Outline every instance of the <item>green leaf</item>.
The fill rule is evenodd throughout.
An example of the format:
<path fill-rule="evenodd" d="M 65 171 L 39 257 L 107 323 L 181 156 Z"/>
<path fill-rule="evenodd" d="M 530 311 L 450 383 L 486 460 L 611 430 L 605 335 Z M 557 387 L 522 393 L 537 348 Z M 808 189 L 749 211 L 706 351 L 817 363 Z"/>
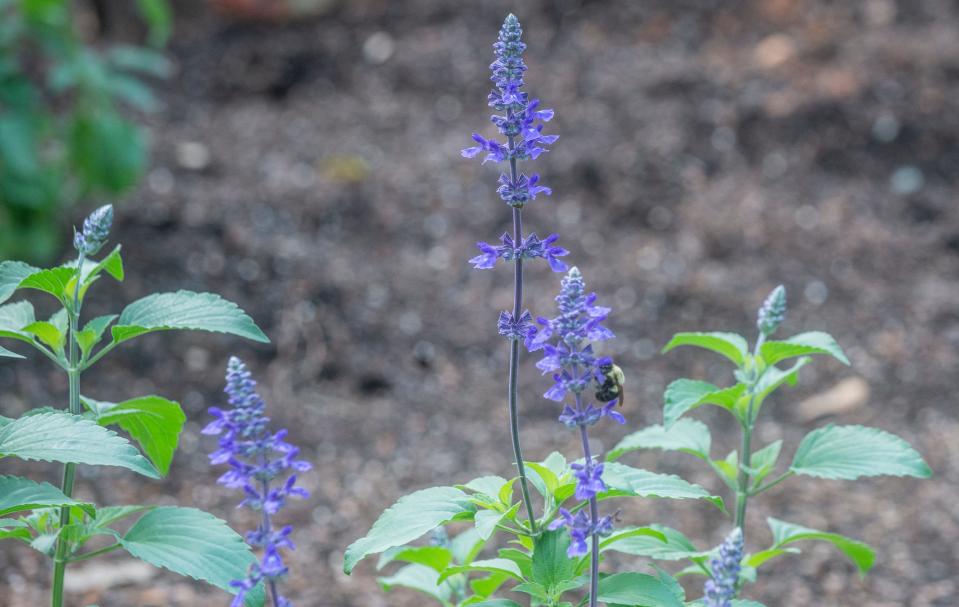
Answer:
<path fill-rule="evenodd" d="M 599 495 L 600 499 L 621 496 L 653 497 L 671 499 L 704 499 L 712 503 L 719 509 L 724 509 L 722 498 L 711 494 L 699 485 L 690 483 L 675 475 L 654 473 L 646 470 L 634 468 L 615 462 L 604 463 L 603 480 L 610 490 Z"/>
<path fill-rule="evenodd" d="M 783 360 L 800 356 L 823 354 L 832 356 L 844 364 L 848 366 L 850 362 L 839 345 L 829 334 L 818 331 L 813 331 L 800 334 L 783 341 L 767 341 L 760 348 L 760 355 L 767 364 L 773 365 Z"/>
<path fill-rule="evenodd" d="M 409 588 L 425 594 L 446 605 L 452 594 L 452 587 L 447 583 L 439 583 L 439 573 L 429 567 L 417 564 L 412 564 L 400 569 L 394 576 L 377 578 L 384 591 L 388 591 L 397 586 Z"/>
<path fill-rule="evenodd" d="M 736 333 L 716 332 L 706 333 L 680 333 L 675 335 L 663 349 L 663 354 L 679 346 L 695 346 L 715 352 L 727 358 L 738 366 L 742 366 L 748 354 L 748 345 L 746 339 Z"/>
<path fill-rule="evenodd" d="M 566 555 L 570 540 L 568 533 L 564 528 L 551 531 L 545 531 L 535 539 L 535 545 L 533 553 L 531 575 L 531 580 L 545 588 L 548 595 L 552 595 L 561 585 L 575 577 L 577 561 Z"/>
<path fill-rule="evenodd" d="M 840 426 L 830 425 L 810 432 L 800 443 L 790 469 L 795 473 L 827 479 L 853 480 L 860 477 L 885 475 L 929 478 L 933 473 L 919 454 L 902 438 L 879 429 L 860 426 Z"/>
<path fill-rule="evenodd" d="M 87 285 L 97 278 L 101 272 L 105 271 L 117 281 L 122 282 L 125 276 L 122 258 L 120 254 L 121 249 L 121 245 L 117 244 L 112 251 L 99 262 L 93 262 L 88 260 L 84 265 L 82 275 L 82 282 Z"/>
<path fill-rule="evenodd" d="M 76 272 L 73 268 L 65 267 L 51 268 L 53 269 L 40 270 L 31 274 L 25 278 L 19 283 L 18 288 L 23 289 L 31 289 L 43 291 L 55 297 L 62 303 L 66 302 L 72 294 L 67 292 L 67 287 Z"/>
<path fill-rule="evenodd" d="M 491 475 L 477 478 L 462 486 L 456 488 L 478 494 L 483 497 L 482 502 L 494 505 L 500 505 L 499 493 L 503 487 L 508 481 L 498 476 Z"/>
<path fill-rule="evenodd" d="M 729 411 L 733 412 L 737 403 L 744 394 L 745 390 L 745 384 L 739 384 L 723 389 L 707 382 L 683 378 L 673 381 L 667 388 L 664 394 L 664 427 L 668 429 L 685 413 L 706 404 L 716 405 Z"/>
<path fill-rule="evenodd" d="M 520 506 L 520 502 L 513 505 L 510 509 L 504 512 L 496 510 L 482 510 L 476 513 L 475 518 L 475 526 L 479 535 L 484 541 L 489 539 L 495 531 L 497 525 L 504 519 L 514 517 Z"/>
<path fill-rule="evenodd" d="M 68 497 L 55 487 L 47 483 L 38 483 L 28 479 L 12 476 L 0 476 L 0 516 L 39 508 L 67 506 L 77 506 L 92 517 L 97 513 L 92 503 L 79 501 Z"/>
<path fill-rule="evenodd" d="M 469 528 L 452 538 L 450 548 L 453 555 L 454 562 L 461 564 L 470 564 L 481 551 L 485 544 L 485 540 L 480 537 L 474 526 Z"/>
<path fill-rule="evenodd" d="M 838 534 L 819 531 L 772 518 L 766 518 L 773 535 L 773 549 L 779 549 L 791 543 L 804 540 L 820 540 L 830 542 L 853 562 L 859 570 L 860 575 L 865 575 L 873 566 L 875 559 L 875 552 L 866 544 Z"/>
<path fill-rule="evenodd" d="M 21 520 L 11 519 L 0 519 L 0 540 L 7 539 L 17 539 L 28 544 L 31 542 L 32 535 L 29 529 L 29 525 L 25 522 Z"/>
<path fill-rule="evenodd" d="M 666 536 L 661 531 L 650 526 L 646 527 L 628 527 L 615 530 L 612 534 L 603 538 L 600 543 L 600 551 L 602 552 L 605 548 L 618 541 L 622 541 L 634 537 L 639 537 L 641 536 L 654 538 L 665 544 L 667 540 Z"/>
<path fill-rule="evenodd" d="M 781 548 L 779 549 L 769 549 L 760 551 L 754 554 L 749 555 L 744 559 L 743 564 L 754 569 L 758 569 L 761 565 L 774 558 L 787 553 L 797 554 L 801 552 L 798 548 Z"/>
<path fill-rule="evenodd" d="M 133 556 L 151 564 L 185 576 L 204 581 L 231 592 L 230 581 L 244 578 L 249 566 L 257 560 L 242 538 L 223 521 L 213 515 L 194 508 L 165 506 L 153 509 L 142 516 L 119 541 L 122 547 Z"/>
<path fill-rule="evenodd" d="M 448 568 L 453 558 L 452 552 L 447 548 L 440 546 L 424 546 L 414 547 L 407 546 L 393 548 L 382 553 L 376 567 L 378 571 L 382 569 L 391 562 L 402 562 L 419 564 L 431 567 L 439 573 Z"/>
<path fill-rule="evenodd" d="M 401 498 L 381 515 L 366 536 L 356 541 L 347 548 L 344 558 L 344 572 L 349 574 L 357 563 L 368 555 L 378 553 L 392 547 L 404 545 L 443 524 L 453 520 L 461 520 L 472 517 L 476 507 L 466 493 L 453 487 L 434 487 L 415 492 Z"/>
<path fill-rule="evenodd" d="M 522 607 L 520 604 L 508 599 L 491 599 L 476 603 L 469 603 L 470 607 Z"/>
<path fill-rule="evenodd" d="M 599 584 L 598 601 L 610 604 L 635 607 L 683 607 L 683 603 L 677 598 L 671 589 L 658 578 L 650 575 L 630 572 L 611 575 L 601 580 Z"/>
<path fill-rule="evenodd" d="M 529 471 L 528 479 L 542 496 L 548 497 L 554 494 L 559 485 L 559 481 L 558 474 L 553 472 L 550 468 L 542 464 L 534 462 L 524 462 Z"/>
<path fill-rule="evenodd" d="M 25 357 L 21 355 L 7 349 L 1 346 L 0 347 L 0 357 L 3 357 L 19 359 L 24 359 Z"/>
<path fill-rule="evenodd" d="M 800 369 L 810 362 L 811 358 L 803 357 L 796 361 L 792 367 L 784 370 L 774 366 L 767 367 L 757 383 L 755 393 L 756 393 L 753 411 L 754 417 L 758 415 L 761 405 L 769 395 L 784 384 L 793 386 L 797 383 Z M 743 397 L 737 404 L 737 412 L 744 417 L 747 411 L 748 398 Z"/>
<path fill-rule="evenodd" d="M 46 412 L 40 414 L 25 416 L 0 428 L 0 458 L 12 456 L 22 459 L 124 467 L 152 478 L 160 478 L 159 474 L 152 464 L 147 460 L 127 441 L 114 432 L 97 425 L 94 421 L 64 412 Z"/>
<path fill-rule="evenodd" d="M 30 334 L 23 332 L 23 328 L 35 322 L 35 313 L 32 304 L 26 301 L 21 301 L 0 306 L 0 337 L 6 337 L 22 341 L 33 344 L 33 339 Z"/>
<path fill-rule="evenodd" d="M 113 403 L 84 399 L 84 404 L 95 414 L 97 423 L 105 427 L 115 425 L 121 428 L 140 444 L 143 450 L 162 475 L 167 475 L 186 417 L 178 403 L 156 396 L 145 396 L 117 403 Z"/>
<path fill-rule="evenodd" d="M 452 567 L 448 568 L 440 574 L 439 581 L 441 582 L 456 574 L 462 573 L 479 572 L 500 573 L 519 581 L 523 581 L 523 574 L 519 567 L 514 561 L 504 558 L 494 558 L 492 559 L 480 560 L 476 561 L 469 565 Z"/>
<path fill-rule="evenodd" d="M 751 456 L 749 469 L 747 470 L 750 474 L 753 487 L 758 487 L 761 483 L 774 469 L 780 453 L 782 445 L 782 441 L 778 440 L 755 452 Z"/>
<path fill-rule="evenodd" d="M 87 355 L 91 350 L 100 340 L 107 327 L 119 316 L 116 315 L 104 315 L 90 320 L 86 324 L 83 329 L 77 333 L 77 341 L 83 354 Z"/>
<path fill-rule="evenodd" d="M 150 295 L 130 304 L 125 308 L 112 332 L 114 342 L 119 343 L 150 331 L 178 329 L 212 331 L 231 334 L 268 344 L 268 339 L 248 315 L 235 304 L 210 293 L 198 293 L 182 291 Z"/>
<path fill-rule="evenodd" d="M 66 336 L 58 327 L 51 323 L 46 321 L 36 321 L 25 326 L 21 329 L 23 333 L 26 333 L 34 336 L 53 350 L 58 352 L 62 352 L 64 347 Z"/>
<path fill-rule="evenodd" d="M 20 284 L 24 279 L 33 274 L 40 271 L 39 269 L 19 261 L 4 261 L 0 263 L 0 303 L 5 302 L 18 289 Z"/>
<path fill-rule="evenodd" d="M 679 531 L 669 527 L 653 524 L 650 528 L 660 533 L 665 537 L 665 542 L 656 536 L 630 534 L 630 530 L 616 531 L 600 543 L 600 551 L 611 550 L 637 556 L 644 556 L 659 560 L 676 561 L 705 555 L 709 552 L 699 551 L 688 537 Z"/>
<path fill-rule="evenodd" d="M 668 429 L 660 425 L 650 426 L 623 438 L 606 456 L 607 461 L 612 461 L 617 459 L 627 452 L 642 449 L 660 449 L 668 451 L 681 451 L 708 461 L 711 444 L 711 436 L 708 427 L 700 421 L 691 419 L 679 419 Z"/>

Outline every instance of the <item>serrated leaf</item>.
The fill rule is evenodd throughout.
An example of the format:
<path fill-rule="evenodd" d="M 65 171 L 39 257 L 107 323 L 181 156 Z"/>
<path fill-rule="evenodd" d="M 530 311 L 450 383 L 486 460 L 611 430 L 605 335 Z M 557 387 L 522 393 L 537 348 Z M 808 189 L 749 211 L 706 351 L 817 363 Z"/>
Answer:
<path fill-rule="evenodd" d="M 725 357 L 738 366 L 742 366 L 748 354 L 748 344 L 745 338 L 735 333 L 719 332 L 689 332 L 676 334 L 663 349 L 663 354 L 679 346 L 695 346 L 715 352 Z"/>
<path fill-rule="evenodd" d="M 257 560 L 250 549 L 240 536 L 222 520 L 198 509 L 166 506 L 153 509 L 142 516 L 119 541 L 122 547 L 133 556 L 153 565 L 196 579 L 205 581 L 213 585 L 231 592 L 230 581 L 245 578 L 249 566 Z"/>
<path fill-rule="evenodd" d="M 766 518 L 773 535 L 773 544 L 772 549 L 779 549 L 791 543 L 804 540 L 820 540 L 830 542 L 851 560 L 859 570 L 860 575 L 865 575 L 873 566 L 875 559 L 875 553 L 867 544 L 848 538 L 839 534 L 824 532 L 772 518 Z"/>
<path fill-rule="evenodd" d="M 492 559 L 478 560 L 469 565 L 452 567 L 448 568 L 441 573 L 439 577 L 439 582 L 443 582 L 452 576 L 461 573 L 479 572 L 500 573 L 519 581 L 523 581 L 523 574 L 518 565 L 513 560 L 502 558 L 494 558 Z"/>
<path fill-rule="evenodd" d="M 388 591 L 392 588 L 398 586 L 409 588 L 425 594 L 439 601 L 445 605 L 452 594 L 452 589 L 448 583 L 438 583 L 439 573 L 429 567 L 417 564 L 412 564 L 400 569 L 394 576 L 377 578 L 384 591 Z"/>
<path fill-rule="evenodd" d="M 794 457 L 791 469 L 794 473 L 828 479 L 853 480 L 860 477 L 885 475 L 929 478 L 933 473 L 919 454 L 902 438 L 879 429 L 860 426 L 840 426 L 830 425 L 810 432 L 801 442 Z"/>
<path fill-rule="evenodd" d="M 744 384 L 736 384 L 727 388 L 720 388 L 707 382 L 683 378 L 671 382 L 664 393 L 664 427 L 668 429 L 683 415 L 689 411 L 706 404 L 715 405 L 734 413 L 737 401 L 743 396 L 746 388 Z"/>
<path fill-rule="evenodd" d="M 22 459 L 124 467 L 152 478 L 160 478 L 158 471 L 126 440 L 112 431 L 97 425 L 94 421 L 64 412 L 45 412 L 40 414 L 25 416 L 0 428 L 0 458 L 14 456 Z"/>
<path fill-rule="evenodd" d="M 524 462 L 529 471 L 528 478 L 539 493 L 545 497 L 553 495 L 559 485 L 559 480 L 558 475 L 545 465 L 534 462 Z"/>
<path fill-rule="evenodd" d="M 23 289 L 33 289 L 45 292 L 53 296 L 63 303 L 73 294 L 67 292 L 67 286 L 75 274 L 75 269 L 67 267 L 59 267 L 51 269 L 40 270 L 33 273 L 24 278 L 16 288 Z"/>
<path fill-rule="evenodd" d="M 498 495 L 503 486 L 507 483 L 506 479 L 493 475 L 476 478 L 463 486 L 456 486 L 458 488 L 482 495 L 489 498 L 489 502 L 494 504 L 499 501 Z"/>
<path fill-rule="evenodd" d="M 844 364 L 848 366 L 850 362 L 840 346 L 829 334 L 819 331 L 813 331 L 796 335 L 786 340 L 778 341 L 767 341 L 760 348 L 760 355 L 767 364 L 773 365 L 783 360 L 800 356 L 823 354 L 832 356 Z"/>
<path fill-rule="evenodd" d="M 97 513 L 93 504 L 73 499 L 67 496 L 60 490 L 48 483 L 39 483 L 29 479 L 12 476 L 0 476 L 0 516 L 39 508 L 69 506 L 76 506 L 92 517 Z"/>
<path fill-rule="evenodd" d="M 128 305 L 121 314 L 117 325 L 112 328 L 113 341 L 119 343 L 151 331 L 179 329 L 208 331 L 231 334 L 268 344 L 268 339 L 249 316 L 235 304 L 210 293 L 197 293 L 183 290 L 173 293 L 164 293 L 147 296 Z"/>
<path fill-rule="evenodd" d="M 18 261 L 4 261 L 0 263 L 0 303 L 5 302 L 18 289 L 21 282 L 27 277 L 40 271 L 40 269 Z"/>
<path fill-rule="evenodd" d="M 669 451 L 682 451 L 708 461 L 711 444 L 711 436 L 708 427 L 700 421 L 691 419 L 679 419 L 668 429 L 661 425 L 650 426 L 623 438 L 606 456 L 607 461 L 612 461 L 631 451 L 642 449 L 659 449 Z"/>
<path fill-rule="evenodd" d="M 797 360 L 789 369 L 783 369 L 773 366 L 768 367 L 758 381 L 755 389 L 754 418 L 758 413 L 763 402 L 769 395 L 783 385 L 793 386 L 797 383 L 800 369 L 810 362 L 810 358 L 804 357 Z M 745 416 L 749 398 L 744 398 L 739 401 L 737 409 L 741 415 Z"/>
<path fill-rule="evenodd" d="M 449 521 L 471 517 L 475 511 L 475 506 L 466 493 L 453 487 L 434 487 L 415 492 L 401 498 L 381 515 L 366 536 L 356 541 L 348 547 L 344 556 L 344 572 L 349 574 L 357 563 L 368 555 L 378 553 L 392 547 L 407 544 L 435 528 Z"/>
<path fill-rule="evenodd" d="M 22 332 L 34 336 L 55 351 L 62 352 L 65 344 L 66 335 L 62 332 L 52 323 L 45 321 L 36 321 L 22 328 Z"/>
<path fill-rule="evenodd" d="M 483 602 L 500 588 L 510 577 L 504 574 L 494 573 L 482 578 L 474 578 L 469 580 L 469 587 L 474 591 L 474 596 L 467 599 L 458 605 L 458 607 L 466 607 Z"/>
<path fill-rule="evenodd" d="M 25 522 L 21 520 L 11 519 L 0 519 L 0 540 L 7 539 L 16 539 L 24 542 L 28 544 L 31 542 L 32 535 L 29 529 L 29 525 Z"/>
<path fill-rule="evenodd" d="M 577 561 L 567 555 L 570 539 L 568 533 L 564 528 L 551 531 L 545 531 L 535 539 L 535 548 L 533 552 L 531 572 L 531 580 L 545 588 L 548 595 L 552 595 L 560 585 L 575 578 Z"/>
<path fill-rule="evenodd" d="M 450 546 L 454 562 L 461 564 L 469 564 L 480 552 L 485 544 L 485 540 L 482 539 L 474 527 L 468 527 L 467 529 L 452 538 Z"/>
<path fill-rule="evenodd" d="M 611 604 L 634 607 L 683 607 L 683 603 L 676 597 L 671 588 L 656 577 L 646 574 L 629 572 L 611 575 L 601 580 L 599 584 L 598 601 Z"/>
<path fill-rule="evenodd" d="M 647 535 L 630 535 L 628 530 L 616 531 L 610 536 L 601 540 L 600 551 L 611 550 L 637 556 L 646 556 L 654 559 L 674 561 L 701 556 L 709 553 L 698 550 L 691 540 L 679 531 L 669 527 L 653 524 L 650 528 L 660 533 L 665 538 L 665 542 L 658 537 Z M 617 538 L 621 534 L 625 536 Z"/>
<path fill-rule="evenodd" d="M 144 396 L 117 403 L 113 403 L 84 399 L 84 403 L 95 415 L 98 424 L 105 427 L 116 425 L 120 427 L 139 443 L 143 450 L 162 475 L 167 475 L 186 417 L 178 403 L 156 396 Z"/>
<path fill-rule="evenodd" d="M 475 527 L 479 535 L 484 541 L 489 539 L 495 531 L 497 526 L 502 520 L 515 516 L 521 504 L 519 503 L 513 505 L 510 509 L 504 512 L 493 510 L 482 510 L 477 512 L 475 516 Z"/>
<path fill-rule="evenodd" d="M 646 470 L 631 467 L 615 462 L 609 462 L 604 465 L 602 480 L 606 483 L 608 490 L 600 495 L 600 499 L 623 496 L 653 497 L 671 499 L 705 499 L 720 509 L 724 509 L 722 497 L 713 496 L 701 486 L 691 483 L 675 475 L 654 473 Z"/>

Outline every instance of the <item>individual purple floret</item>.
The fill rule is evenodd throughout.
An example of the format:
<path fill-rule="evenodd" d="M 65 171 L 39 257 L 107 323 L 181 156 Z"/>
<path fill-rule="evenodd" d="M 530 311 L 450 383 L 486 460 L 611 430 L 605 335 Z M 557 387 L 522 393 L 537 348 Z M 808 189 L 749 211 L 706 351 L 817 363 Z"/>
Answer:
<path fill-rule="evenodd" d="M 704 588 L 704 607 L 731 607 L 732 601 L 736 596 L 739 577 L 744 548 L 743 534 L 740 528 L 736 527 L 726 538 L 719 548 L 718 553 L 710 559 L 709 565 L 712 578 L 706 581 Z"/>
<path fill-rule="evenodd" d="M 589 550 L 587 539 L 593 535 L 604 536 L 612 533 L 612 516 L 606 516 L 601 518 L 595 526 L 591 522 L 590 515 L 582 509 L 574 515 L 564 508 L 560 508 L 559 512 L 560 516 L 550 524 L 549 529 L 554 530 L 564 526 L 568 529 L 571 540 L 567 553 L 569 557 L 578 557 L 587 554 Z"/>
<path fill-rule="evenodd" d="M 607 489 L 606 485 L 602 480 L 602 476 L 604 465 L 601 463 L 590 462 L 589 465 L 575 463 L 571 464 L 573 474 L 577 481 L 575 495 L 577 499 L 584 500 L 588 500 L 592 499 Z"/>
<path fill-rule="evenodd" d="M 74 238 L 74 248 L 84 256 L 91 256 L 96 254 L 107 241 L 113 222 L 113 206 L 108 204 L 100 207 L 91 213 L 85 220 L 81 230 L 75 231 Z"/>
<path fill-rule="evenodd" d="M 535 233 L 528 235 L 518 247 L 510 234 L 504 233 L 500 238 L 502 244 L 498 246 L 491 245 L 485 242 L 480 242 L 476 245 L 482 253 L 470 260 L 476 269 L 492 269 L 500 258 L 506 261 L 514 261 L 518 259 L 525 259 L 544 258 L 553 271 L 559 272 L 566 271 L 568 266 L 558 258 L 568 255 L 570 251 L 552 244 L 560 237 L 556 234 L 552 234 L 544 240 L 540 240 Z"/>
<path fill-rule="evenodd" d="M 296 459 L 300 449 L 284 441 L 287 430 L 272 433 L 269 428 L 269 418 L 264 415 L 265 403 L 255 390 L 256 383 L 242 361 L 231 356 L 227 369 L 225 390 L 231 409 L 225 410 L 212 406 L 208 412 L 216 418 L 203 429 L 204 434 L 219 436 L 218 447 L 209 457 L 212 464 L 229 463 L 230 469 L 217 480 L 226 487 L 244 490 L 245 498 L 239 505 L 260 512 L 262 516 L 259 526 L 245 535 L 249 545 L 263 547 L 262 559 L 251 567 L 245 579 L 232 581 L 230 585 L 238 592 L 230 607 L 241 607 L 247 593 L 261 583 L 265 584 L 275 607 L 292 607 L 292 603 L 277 592 L 276 583 L 287 575 L 288 570 L 278 549 L 294 550 L 294 545 L 289 538 L 293 527 L 285 526 L 278 530 L 273 527 L 272 517 L 283 507 L 290 496 L 308 498 L 308 492 L 296 485 L 296 473 L 311 469 L 309 463 Z M 285 476 L 285 480 L 277 485 L 274 481 Z"/>

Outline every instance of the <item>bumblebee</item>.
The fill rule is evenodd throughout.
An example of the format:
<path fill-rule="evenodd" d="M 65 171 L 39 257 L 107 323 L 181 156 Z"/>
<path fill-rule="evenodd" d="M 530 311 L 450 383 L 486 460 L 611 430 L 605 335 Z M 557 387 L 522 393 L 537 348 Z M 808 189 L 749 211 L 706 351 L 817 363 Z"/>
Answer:
<path fill-rule="evenodd" d="M 603 375 L 603 380 L 601 384 L 599 380 L 596 381 L 597 387 L 595 394 L 596 399 L 600 402 L 607 403 L 613 400 L 618 400 L 618 405 L 623 407 L 624 399 L 624 389 L 625 377 L 621 368 L 612 363 L 607 363 L 600 366 L 599 369 Z"/>

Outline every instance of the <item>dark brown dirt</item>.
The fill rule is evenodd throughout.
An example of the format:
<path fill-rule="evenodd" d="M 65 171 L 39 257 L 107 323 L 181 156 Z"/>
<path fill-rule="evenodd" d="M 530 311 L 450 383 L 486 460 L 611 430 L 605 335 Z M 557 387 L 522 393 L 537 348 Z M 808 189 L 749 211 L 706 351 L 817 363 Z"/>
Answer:
<path fill-rule="evenodd" d="M 142 189 L 118 207 L 117 239 L 124 243 L 129 278 L 121 287 L 101 285 L 99 311 L 111 295 L 124 302 L 158 289 L 212 290 L 242 304 L 274 340 L 265 347 L 199 334 L 162 334 L 128 345 L 83 381 L 88 395 L 112 400 L 155 392 L 181 401 L 191 417 L 169 480 L 149 484 L 126 474 L 82 471 L 80 491 L 103 502 L 171 502 L 211 509 L 241 526 L 248 523 L 204 461 L 212 443 L 199 435 L 207 406 L 220 402 L 221 375 L 228 353 L 239 353 L 254 367 L 278 420 L 317 468 L 303 478 L 314 498 L 283 513 L 298 524 L 289 593 L 298 606 L 422 606 L 416 594 L 379 592 L 372 561 L 361 564 L 351 579 L 340 572 L 343 548 L 366 531 L 381 510 L 411 490 L 511 470 L 504 400 L 506 346 L 494 333 L 495 316 L 512 297 L 509 271 L 473 272 L 466 263 L 474 241 L 493 239 L 507 227 L 508 210 L 494 195 L 495 169 L 459 158 L 472 130 L 485 128 L 488 48 L 506 11 L 516 10 L 529 35 L 529 88 L 557 111 L 555 149 L 536 165 L 556 194 L 527 208 L 527 225 L 542 234 L 557 230 L 593 289 L 616 309 L 609 323 L 619 337 L 607 349 L 629 374 L 628 426 L 596 428 L 606 449 L 628 432 L 660 420 L 661 394 L 668 381 L 683 376 L 729 381 L 726 370 L 698 352 L 656 353 L 673 332 L 700 329 L 751 331 L 754 310 L 768 290 L 783 281 L 792 296 L 785 332 L 826 329 L 849 351 L 853 369 L 821 360 L 769 406 L 759 432 L 761 445 L 784 437 L 786 460 L 805 431 L 829 422 L 869 424 L 902 434 L 924 454 L 937 474 L 934 480 L 789 481 L 750 509 L 749 544 L 756 550 L 769 542 L 766 515 L 858 537 L 878 548 L 878 565 L 863 582 L 839 553 L 824 544 L 774 562 L 748 594 L 770 606 L 955 606 L 959 432 L 953 389 L 959 357 L 959 4 L 945 0 L 834 2 L 824 0 L 474 3 L 355 1 L 308 22 L 286 25 L 236 24 L 183 4 L 171 52 L 180 73 L 163 91 L 166 109 L 153 118 L 154 166 Z M 552 404 L 538 397 L 547 384 L 526 359 L 523 368 L 523 435 L 529 459 L 577 449 Z M 222 596 L 165 574 L 145 583 L 77 596 L 74 606 L 225 605 Z M 730 523 L 705 505 L 644 500 L 621 503 L 625 521 L 669 523 L 707 546 L 719 541 Z M 0 407 L 5 415 L 64 400 L 65 382 L 40 361 L 0 366 Z M 46 566 L 31 550 L 4 544 L 0 605 L 31 607 L 45 603 Z M 796 414 L 796 403 L 854 375 L 870 385 L 867 405 L 807 422 Z M 628 460 L 649 469 L 679 473 L 719 491 L 718 483 L 689 457 L 651 453 Z M 548 314 L 558 279 L 541 267 L 529 274 L 529 306 Z M 734 448 L 734 428 L 716 414 L 700 416 L 716 424 L 714 457 Z"/>

